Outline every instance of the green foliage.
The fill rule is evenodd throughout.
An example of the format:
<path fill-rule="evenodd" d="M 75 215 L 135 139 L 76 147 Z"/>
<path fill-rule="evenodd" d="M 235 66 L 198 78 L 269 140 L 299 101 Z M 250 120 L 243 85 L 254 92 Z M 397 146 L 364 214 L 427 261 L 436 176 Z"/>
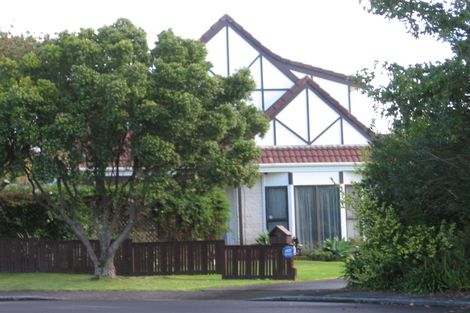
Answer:
<path fill-rule="evenodd" d="M 325 239 L 325 240 L 321 248 L 322 250 L 331 252 L 332 254 L 342 260 L 343 260 L 351 254 L 351 245 L 346 241 L 340 238 L 334 237 L 336 238 L 331 239 L 329 238 Z"/>
<path fill-rule="evenodd" d="M 256 237 L 255 242 L 259 245 L 263 246 L 267 246 L 271 245 L 270 238 L 268 233 L 261 233 L 263 234 L 259 234 L 257 238 Z"/>
<path fill-rule="evenodd" d="M 470 250 L 465 237 L 469 235 L 457 232 L 454 224 L 449 224 L 443 220 L 439 225 L 427 225 L 423 223 L 408 225 L 401 222 L 398 214 L 393 208 L 382 206 L 368 195 L 363 193 L 361 201 L 357 205 L 357 212 L 361 230 L 367 240 L 360 244 L 358 254 L 346 260 L 345 276 L 351 285 L 374 289 L 396 289 L 414 292 L 431 292 L 449 289 L 468 289 L 468 281 L 470 281 L 470 268 L 467 262 Z"/>
<path fill-rule="evenodd" d="M 254 136 L 264 134 L 268 126 L 266 117 L 245 102 L 255 85 L 246 69 L 226 78 L 209 76 L 211 64 L 205 60 L 206 50 L 200 41 L 181 39 L 169 31 L 161 32 L 153 50 L 149 49 L 145 32 L 125 19 L 119 19 L 114 24 L 97 29 L 81 29 L 79 33 L 62 32 L 55 37 L 35 42 L 34 48 L 22 53 L 0 53 L 0 177 L 7 171 L 25 172 L 36 195 L 44 198 L 49 208 L 69 224 L 86 246 L 90 234 L 100 240 L 102 256 L 98 258 L 88 244 L 88 252 L 96 268 L 112 257 L 118 246 L 128 235 L 138 216 L 164 200 L 168 202 L 165 215 L 174 217 L 173 229 L 181 225 L 185 230 L 175 236 L 198 238 L 219 236 L 226 218 L 225 204 L 215 186 L 251 184 L 258 173 L 255 161 L 261 154 L 254 142 Z M 1 37 L 21 49 L 24 38 L 14 39 Z M 56 181 L 56 189 L 46 190 L 52 181 Z M 90 188 L 81 188 L 86 182 Z M 189 198 L 195 200 L 191 207 Z"/>
<path fill-rule="evenodd" d="M 351 255 L 351 250 L 352 248 L 349 242 L 339 238 L 335 238 L 331 239 L 329 238 L 325 240 L 321 246 L 317 249 L 310 250 L 303 253 L 309 258 L 313 260 L 324 261 L 335 261 L 344 260 Z"/>
<path fill-rule="evenodd" d="M 337 261 L 339 260 L 338 256 L 334 255 L 333 252 L 319 248 L 319 249 L 308 250 L 304 252 L 304 256 L 305 255 L 310 259 L 316 261 Z"/>
<path fill-rule="evenodd" d="M 363 181 L 359 187 L 359 201 L 356 206 L 361 230 L 366 239 L 356 256 L 348 260 L 346 267 L 346 276 L 351 284 L 371 288 L 390 288 L 417 292 L 469 288 L 470 274 L 468 263 L 470 256 L 468 227 L 470 220 L 470 109 L 470 55 L 469 26 L 470 6 L 468 1 L 454 0 L 446 3 L 438 1 L 395 1 L 375 0 L 370 2 L 369 10 L 373 13 L 405 22 L 413 35 L 431 34 L 448 43 L 453 50 L 454 56 L 442 62 L 421 64 L 404 67 L 397 64 L 384 64 L 391 81 L 385 86 L 373 86 L 374 73 L 365 71 L 362 80 L 366 93 L 379 103 L 383 115 L 393 119 L 393 128 L 390 134 L 374 138 L 371 143 L 365 166 L 362 171 Z"/>
<path fill-rule="evenodd" d="M 40 203 L 36 200 L 32 198 L 30 194 L 18 193 L 11 193 L 3 192 L 0 196 L 0 237 L 9 238 L 32 238 L 57 240 L 70 239 L 74 238 L 73 234 L 65 223 L 59 220 L 49 211 L 45 208 L 44 203 Z"/>
<path fill-rule="evenodd" d="M 227 229 L 227 225 L 230 212 L 230 206 L 225 193 L 222 189 L 216 187 L 205 194 L 198 194 L 191 190 L 184 190 L 175 188 L 167 191 L 157 206 L 148 213 L 148 216 L 154 219 L 157 225 L 158 238 L 163 241 L 186 240 L 204 240 L 219 239 Z"/>

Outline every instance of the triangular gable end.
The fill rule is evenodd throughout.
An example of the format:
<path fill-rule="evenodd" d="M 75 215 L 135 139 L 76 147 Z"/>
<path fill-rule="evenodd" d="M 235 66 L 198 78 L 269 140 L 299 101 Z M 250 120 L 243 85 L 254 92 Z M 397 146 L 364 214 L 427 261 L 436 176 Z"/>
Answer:
<path fill-rule="evenodd" d="M 251 67 L 252 63 L 256 61 L 256 57 L 253 52 L 254 49 L 264 60 L 267 72 L 266 77 L 266 81 L 267 85 L 261 88 L 269 89 L 282 88 L 286 89 L 291 87 L 297 78 L 280 60 L 281 58 L 265 47 L 240 25 L 233 20 L 230 16 L 225 15 L 215 23 L 200 39 L 203 42 L 207 45 L 221 32 L 226 32 L 228 36 L 226 44 L 229 48 L 225 52 L 229 59 L 227 64 L 230 74 L 235 70 L 241 67 Z M 235 51 L 239 54 L 248 54 L 240 58 L 237 56 L 233 64 L 230 64 L 231 60 L 230 55 Z M 243 47 L 244 51 L 241 52 L 237 47 Z M 233 50 L 229 46 L 236 45 Z M 259 80 L 256 84 L 260 85 Z M 235 40 L 232 43 L 231 38 Z M 224 59 L 224 56 L 219 57 Z M 269 81 L 274 79 L 274 81 Z"/>
<path fill-rule="evenodd" d="M 354 141 L 359 141 L 357 135 L 362 136 L 367 143 L 373 133 L 363 124 L 359 121 L 340 104 L 309 77 L 305 77 L 300 80 L 266 111 L 266 115 L 271 119 L 277 119 L 281 114 L 299 94 L 302 94 L 304 90 L 308 90 L 311 97 L 321 101 L 322 105 L 326 106 L 331 114 L 331 121 L 326 121 L 322 124 L 325 129 L 321 130 L 315 130 L 313 125 L 309 126 L 309 134 L 308 144 L 312 144 L 314 141 L 318 140 L 320 136 L 327 132 L 333 125 L 337 128 L 336 121 L 339 125 L 344 122 L 355 130 Z M 312 123 L 312 114 L 309 113 L 309 124 Z M 344 144 L 344 138 L 340 140 Z M 341 125 L 339 129 L 343 129 Z M 344 137 L 344 129 L 342 137 Z M 337 144 L 336 140 L 333 144 Z M 323 140 L 320 141 L 324 144 Z"/>

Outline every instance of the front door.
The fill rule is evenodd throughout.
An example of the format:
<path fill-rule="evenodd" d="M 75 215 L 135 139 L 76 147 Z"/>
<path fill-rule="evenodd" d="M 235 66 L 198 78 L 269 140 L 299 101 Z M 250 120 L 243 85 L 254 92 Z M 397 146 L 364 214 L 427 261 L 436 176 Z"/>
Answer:
<path fill-rule="evenodd" d="M 266 187 L 266 207 L 267 227 L 269 233 L 276 225 L 281 225 L 289 229 L 288 224 L 288 212 L 287 187 L 283 186 L 284 187 Z"/>

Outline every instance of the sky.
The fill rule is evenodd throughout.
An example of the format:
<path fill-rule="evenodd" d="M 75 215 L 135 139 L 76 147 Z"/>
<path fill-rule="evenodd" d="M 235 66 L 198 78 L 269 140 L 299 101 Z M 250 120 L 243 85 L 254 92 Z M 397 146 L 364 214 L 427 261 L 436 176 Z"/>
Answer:
<path fill-rule="evenodd" d="M 20 33 L 28 31 L 36 35 L 53 34 L 64 30 L 77 31 L 81 28 L 96 28 L 111 24 L 121 17 L 127 18 L 147 32 L 151 47 L 161 31 L 171 28 L 177 35 L 188 38 L 197 39 L 224 14 L 228 14 L 233 18 L 270 50 L 282 57 L 349 75 L 353 74 L 364 68 L 373 66 L 375 61 L 384 62 L 396 62 L 403 65 L 443 60 L 451 56 L 450 47 L 429 37 L 417 40 L 407 33 L 405 26 L 396 21 L 388 21 L 384 18 L 366 12 L 358 0 L 171 0 L 164 1 L 158 0 L 89 0 L 71 1 L 49 0 L 15 0 L 2 3 L 0 13 L 0 29 Z"/>

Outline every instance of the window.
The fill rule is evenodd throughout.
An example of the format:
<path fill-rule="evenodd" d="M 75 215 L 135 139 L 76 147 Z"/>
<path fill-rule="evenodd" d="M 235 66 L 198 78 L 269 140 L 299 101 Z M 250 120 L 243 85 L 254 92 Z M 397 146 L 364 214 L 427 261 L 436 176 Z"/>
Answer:
<path fill-rule="evenodd" d="M 282 225 L 288 229 L 288 208 L 287 187 L 266 187 L 266 206 L 267 228 L 269 232 L 277 225 Z"/>
<path fill-rule="evenodd" d="M 299 241 L 308 249 L 313 248 L 328 238 L 341 237 L 340 210 L 339 190 L 337 186 L 331 185 L 325 186 L 299 186 L 295 187 L 296 230 Z"/>

